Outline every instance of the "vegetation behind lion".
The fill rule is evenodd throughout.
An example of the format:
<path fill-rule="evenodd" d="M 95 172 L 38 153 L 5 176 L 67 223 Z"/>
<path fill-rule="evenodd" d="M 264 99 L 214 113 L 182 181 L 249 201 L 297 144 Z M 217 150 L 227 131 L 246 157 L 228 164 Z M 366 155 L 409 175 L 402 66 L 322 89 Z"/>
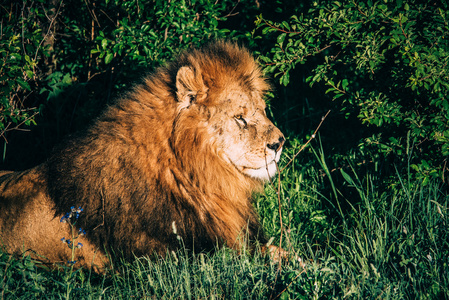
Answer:
<path fill-rule="evenodd" d="M 70 256 L 70 249 L 60 241 L 61 237 L 69 235 L 69 228 L 60 223 L 60 219 L 71 206 L 80 206 L 85 210 L 75 226 L 83 228 L 88 234 L 80 240 L 85 244 L 78 252 L 79 265 L 102 267 L 108 263 L 104 251 L 119 251 L 127 256 L 160 253 L 180 247 L 180 236 L 184 246 L 195 251 L 210 250 L 223 245 L 238 249 L 248 241 L 266 243 L 250 200 L 253 192 L 259 190 L 263 182 L 274 175 L 284 140 L 282 134 L 266 117 L 263 96 L 269 87 L 254 60 L 247 50 L 230 43 L 216 42 L 202 48 L 184 53 L 175 61 L 159 69 L 108 108 L 86 131 L 60 145 L 45 163 L 27 171 L 4 173 L 0 179 L 0 241 L 6 251 L 19 253 L 30 249 L 47 262 L 66 262 Z"/>

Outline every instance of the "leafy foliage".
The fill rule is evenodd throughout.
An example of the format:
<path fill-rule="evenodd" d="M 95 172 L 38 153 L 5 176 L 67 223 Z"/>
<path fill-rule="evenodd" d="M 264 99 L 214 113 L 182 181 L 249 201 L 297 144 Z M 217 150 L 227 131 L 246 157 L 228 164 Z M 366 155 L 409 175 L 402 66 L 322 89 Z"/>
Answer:
<path fill-rule="evenodd" d="M 33 102 L 27 101 L 35 86 L 36 82 L 42 70 L 38 67 L 38 61 L 49 55 L 49 49 L 45 34 L 44 35 L 39 21 L 42 17 L 42 12 L 35 6 L 31 6 L 27 9 L 20 10 L 19 3 L 15 3 L 8 7 L 3 7 L 2 12 L 0 42 L 0 136 L 4 137 L 5 132 L 20 128 L 23 125 L 27 125 L 35 124 L 35 117 L 38 112 L 38 108 Z M 40 3 L 45 2 L 42 0 L 36 2 Z"/>
<path fill-rule="evenodd" d="M 313 66 L 313 72 L 306 78 L 310 85 L 327 87 L 326 93 L 341 104 L 340 110 L 348 116 L 355 116 L 365 125 L 379 127 L 381 131 L 366 137 L 359 146 L 381 154 L 385 157 L 394 156 L 399 169 L 406 170 L 409 164 L 426 183 L 431 178 L 446 176 L 449 147 L 449 105 L 447 97 L 449 93 L 449 22 L 449 13 L 445 5 L 438 2 L 427 4 L 417 1 L 353 1 L 318 3 L 307 12 L 292 16 L 288 21 L 274 22 L 259 17 L 257 23 L 263 35 L 275 36 L 275 44 L 267 55 L 261 57 L 267 72 L 274 74 L 282 85 L 289 86 L 290 74 L 296 65 L 308 63 Z"/>

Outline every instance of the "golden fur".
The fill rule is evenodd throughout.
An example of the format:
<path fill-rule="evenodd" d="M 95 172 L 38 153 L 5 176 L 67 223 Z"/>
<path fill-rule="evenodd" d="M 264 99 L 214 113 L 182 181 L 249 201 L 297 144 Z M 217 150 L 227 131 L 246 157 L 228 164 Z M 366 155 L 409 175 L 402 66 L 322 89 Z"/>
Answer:
<path fill-rule="evenodd" d="M 84 245 L 77 253 L 78 265 L 103 267 L 108 261 L 105 256 L 106 251 L 121 252 L 126 256 L 160 254 L 179 248 L 181 236 L 183 245 L 195 251 L 213 250 L 218 244 L 238 249 L 248 240 L 266 243 L 250 200 L 253 192 L 260 189 L 262 183 L 275 174 L 284 139 L 282 134 L 266 117 L 263 96 L 269 87 L 256 63 L 247 50 L 230 43 L 217 42 L 200 49 L 190 50 L 168 65 L 159 69 L 108 108 L 86 131 L 60 145 L 44 164 L 23 172 L 3 172 L 0 176 L 0 242 L 6 251 L 18 253 L 31 249 L 45 261 L 50 263 L 70 261 L 70 249 L 60 241 L 62 237 L 70 238 L 69 226 L 60 222 L 61 217 L 73 206 L 81 206 L 84 210 L 76 225 L 86 230 L 87 235 L 79 239 Z"/>

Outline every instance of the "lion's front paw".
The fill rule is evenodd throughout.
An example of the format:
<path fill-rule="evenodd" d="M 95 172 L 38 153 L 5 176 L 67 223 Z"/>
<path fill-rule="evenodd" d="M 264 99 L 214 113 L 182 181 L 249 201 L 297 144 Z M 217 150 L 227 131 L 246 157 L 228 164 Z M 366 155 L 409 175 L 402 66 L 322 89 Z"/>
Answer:
<path fill-rule="evenodd" d="M 288 261 L 293 259 L 294 261 L 298 261 L 301 267 L 305 269 L 305 264 L 303 260 L 299 256 L 295 255 L 291 255 L 291 253 L 277 246 L 271 245 L 267 245 L 269 246 L 264 246 L 262 249 L 263 252 L 269 255 L 270 259 L 274 262 Z"/>

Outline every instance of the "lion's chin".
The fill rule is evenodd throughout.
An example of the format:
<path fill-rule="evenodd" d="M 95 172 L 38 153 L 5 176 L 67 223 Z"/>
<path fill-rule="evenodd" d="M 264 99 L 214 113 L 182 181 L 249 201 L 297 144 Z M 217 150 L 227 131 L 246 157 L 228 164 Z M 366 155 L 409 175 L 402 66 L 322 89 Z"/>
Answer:
<path fill-rule="evenodd" d="M 275 175 L 277 170 L 276 163 L 277 162 L 273 161 L 272 162 L 265 166 L 258 168 L 245 168 L 243 169 L 243 173 L 251 177 L 266 181 L 267 181 Z"/>

